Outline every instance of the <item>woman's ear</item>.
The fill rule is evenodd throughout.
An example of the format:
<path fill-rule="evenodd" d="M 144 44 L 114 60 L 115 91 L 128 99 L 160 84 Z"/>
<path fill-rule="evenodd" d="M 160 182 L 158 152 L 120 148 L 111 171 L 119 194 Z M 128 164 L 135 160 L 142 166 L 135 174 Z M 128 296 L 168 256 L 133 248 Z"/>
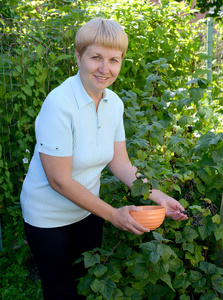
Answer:
<path fill-rule="evenodd" d="M 75 53 L 78 66 L 79 66 L 80 60 L 81 60 L 79 52 L 76 50 L 75 49 Z"/>

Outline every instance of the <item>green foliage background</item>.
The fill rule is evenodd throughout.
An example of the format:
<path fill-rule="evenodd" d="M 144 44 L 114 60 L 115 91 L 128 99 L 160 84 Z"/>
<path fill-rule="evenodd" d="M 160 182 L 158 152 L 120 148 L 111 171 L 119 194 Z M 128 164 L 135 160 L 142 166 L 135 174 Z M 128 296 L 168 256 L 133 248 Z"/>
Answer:
<path fill-rule="evenodd" d="M 95 249 L 82 255 L 90 274 L 81 280 L 79 287 L 81 293 L 88 295 L 88 299 L 194 299 L 220 299 L 223 290 L 222 265 L 216 258 L 216 243 L 221 249 L 223 232 L 219 214 L 223 189 L 223 168 L 222 67 L 220 58 L 222 54 L 219 39 L 223 29 L 221 24 L 215 24 L 213 63 L 213 82 L 206 81 L 206 23 L 202 20 L 194 22 L 188 6 L 184 3 L 162 1 L 162 5 L 154 6 L 151 2 L 139 1 L 94 1 L 53 1 L 44 5 L 44 1 L 22 2 L 13 1 L 9 4 L 2 4 L 1 35 L 0 112 L 1 116 L 0 155 L 0 213 L 4 248 L 0 255 L 0 266 L 4 271 L 0 276 L 0 299 L 41 299 L 41 288 L 35 273 L 28 247 L 24 241 L 23 227 L 19 197 L 22 185 L 35 144 L 34 121 L 48 92 L 77 71 L 74 53 L 74 39 L 76 31 L 85 22 L 95 16 L 115 19 L 124 27 L 129 37 L 129 48 L 119 78 L 111 88 L 119 94 L 125 105 L 125 125 L 128 151 L 131 160 L 150 181 L 152 187 L 160 189 L 179 200 L 190 213 L 197 214 L 201 213 L 203 226 L 192 228 L 192 218 L 184 222 L 175 222 L 166 218 L 164 224 L 157 230 L 139 237 L 120 231 L 106 223 L 104 230 L 104 240 L 102 249 Z M 151 204 L 149 200 L 140 196 L 143 192 L 148 197 L 150 185 L 143 184 L 141 180 L 136 181 L 131 192 L 113 177 L 107 169 L 103 171 L 101 195 L 105 201 L 117 207 L 128 204 Z M 199 204 L 205 201 L 216 204 L 219 208 L 218 215 L 212 216 L 210 210 L 203 211 Z"/>

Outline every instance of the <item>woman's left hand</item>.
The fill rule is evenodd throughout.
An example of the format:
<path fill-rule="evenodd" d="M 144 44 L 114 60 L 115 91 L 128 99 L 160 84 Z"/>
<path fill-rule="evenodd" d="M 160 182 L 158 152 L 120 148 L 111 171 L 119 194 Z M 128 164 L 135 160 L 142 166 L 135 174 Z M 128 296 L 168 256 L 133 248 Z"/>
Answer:
<path fill-rule="evenodd" d="M 186 220 L 188 219 L 187 215 L 186 215 L 182 212 L 185 211 L 184 207 L 177 201 L 173 198 L 168 196 L 161 200 L 159 204 L 160 205 L 166 208 L 166 216 L 178 221 Z"/>

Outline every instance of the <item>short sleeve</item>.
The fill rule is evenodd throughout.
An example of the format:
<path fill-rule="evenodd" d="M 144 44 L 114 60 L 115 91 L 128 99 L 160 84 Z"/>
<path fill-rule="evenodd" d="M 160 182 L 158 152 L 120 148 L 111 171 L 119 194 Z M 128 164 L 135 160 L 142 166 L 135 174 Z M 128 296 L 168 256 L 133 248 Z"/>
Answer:
<path fill-rule="evenodd" d="M 55 89 L 48 95 L 43 104 L 35 123 L 35 127 L 37 144 L 37 150 L 42 153 L 53 156 L 63 157 L 72 155 L 73 134 L 72 131 L 72 121 L 71 110 L 69 104 L 69 100 L 61 93 L 57 93 L 57 90 Z"/>
<path fill-rule="evenodd" d="M 125 135 L 124 122 L 123 118 L 124 110 L 124 105 L 121 99 L 119 97 L 119 109 L 118 113 L 119 117 L 118 124 L 115 135 L 115 140 L 116 142 L 120 141 L 124 141 L 125 139 Z"/>

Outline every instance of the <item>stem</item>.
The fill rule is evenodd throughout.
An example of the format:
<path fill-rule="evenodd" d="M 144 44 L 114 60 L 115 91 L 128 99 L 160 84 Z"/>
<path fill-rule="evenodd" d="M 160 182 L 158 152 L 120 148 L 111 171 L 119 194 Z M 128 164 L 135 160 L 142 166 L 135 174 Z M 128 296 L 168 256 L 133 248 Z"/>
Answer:
<path fill-rule="evenodd" d="M 112 253 L 114 253 L 114 252 L 119 245 L 121 243 L 122 239 L 120 239 L 116 246 L 112 249 Z M 105 265 L 107 261 L 110 256 L 111 255 L 108 255 L 105 260 L 103 264 L 104 265 Z M 116 236 L 118 236 L 119 237 L 117 233 L 116 232 Z"/>

